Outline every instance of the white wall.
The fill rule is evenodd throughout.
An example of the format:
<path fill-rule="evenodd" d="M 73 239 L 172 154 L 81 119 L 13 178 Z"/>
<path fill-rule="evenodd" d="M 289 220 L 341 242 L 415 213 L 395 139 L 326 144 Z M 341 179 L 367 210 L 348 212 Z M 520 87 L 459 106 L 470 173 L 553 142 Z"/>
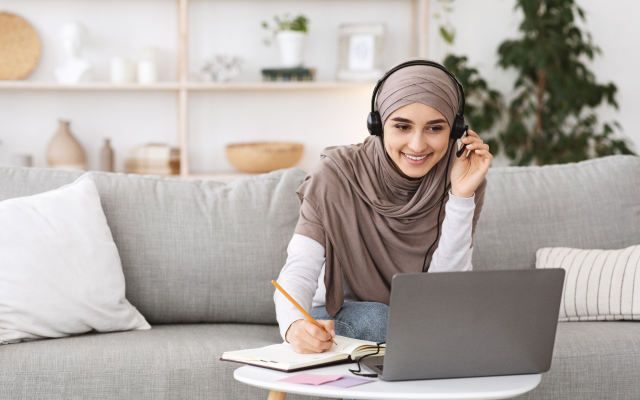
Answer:
<path fill-rule="evenodd" d="M 232 142 L 262 140 L 283 140 L 300 141 L 306 145 L 306 153 L 299 166 L 309 171 L 323 147 L 358 142 L 367 136 L 364 122 L 369 108 L 370 89 L 344 89 L 338 90 L 294 92 L 204 92 L 190 96 L 190 133 L 193 171 L 232 170 L 224 155 L 224 145 Z M 306 64 L 317 68 L 319 80 L 332 80 L 337 60 L 337 28 L 340 23 L 363 21 L 385 21 L 389 29 L 386 67 L 410 54 L 410 1 L 347 1 L 241 1 L 191 0 L 189 60 L 191 73 L 197 71 L 204 58 L 216 53 L 238 54 L 246 59 L 248 69 L 236 80 L 259 81 L 259 68 L 278 65 L 277 48 L 262 45 L 263 31 L 259 23 L 283 12 L 303 13 L 311 19 Z M 172 92 L 50 92 L 0 91 L 0 164 L 8 164 L 13 153 L 29 153 L 34 155 L 36 166 L 45 166 L 45 147 L 56 130 L 58 118 L 71 119 L 71 128 L 88 152 L 90 168 L 96 168 L 98 151 L 104 137 L 110 137 L 116 152 L 117 170 L 123 170 L 124 158 L 134 146 L 149 142 L 177 143 L 176 95 Z M 161 80 L 174 81 L 176 76 L 176 29 L 175 2 L 167 0 L 1 0 L 0 10 L 20 14 L 36 27 L 44 45 L 39 67 L 27 80 L 53 81 L 53 70 L 59 61 L 57 33 L 63 22 L 74 18 L 88 26 L 91 36 L 83 54 L 94 64 L 95 80 L 108 81 L 110 57 L 121 54 L 134 58 L 142 45 L 154 45 L 160 48 Z M 640 149 L 640 133 L 634 131 L 631 118 L 640 103 L 640 77 L 633 73 L 640 56 L 635 40 L 640 34 L 634 15 L 640 15 L 640 2 L 617 0 L 608 1 L 580 0 L 587 12 L 587 25 L 604 54 L 592 66 L 600 82 L 614 81 L 619 89 L 620 112 L 605 108 L 599 111 L 602 119 L 616 119 Z M 459 33 L 452 52 L 466 54 L 493 86 L 509 94 L 515 74 L 496 68 L 496 48 L 505 37 L 515 37 L 520 19 L 513 11 L 514 0 L 456 0 L 451 18 Z M 429 56 L 440 60 L 446 50 L 437 37 L 437 23 L 431 23 Z M 438 6 L 432 1 L 432 11 Z"/>

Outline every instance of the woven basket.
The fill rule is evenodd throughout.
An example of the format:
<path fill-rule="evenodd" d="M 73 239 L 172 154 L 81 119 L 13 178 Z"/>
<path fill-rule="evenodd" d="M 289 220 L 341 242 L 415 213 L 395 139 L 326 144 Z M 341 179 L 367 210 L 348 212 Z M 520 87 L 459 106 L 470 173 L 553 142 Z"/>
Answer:
<path fill-rule="evenodd" d="M 28 76 L 35 68 L 40 58 L 41 50 L 41 44 L 37 33 L 29 22 L 17 15 L 6 12 L 0 12 L 0 80 L 11 80 L 22 79 Z"/>
<path fill-rule="evenodd" d="M 265 173 L 280 169 L 293 167 L 300 159 L 302 155 L 304 147 L 302 144 L 294 143 L 263 142 L 259 143 L 229 144 L 226 148 L 226 153 L 229 160 L 232 164 L 243 172 L 252 173 Z"/>

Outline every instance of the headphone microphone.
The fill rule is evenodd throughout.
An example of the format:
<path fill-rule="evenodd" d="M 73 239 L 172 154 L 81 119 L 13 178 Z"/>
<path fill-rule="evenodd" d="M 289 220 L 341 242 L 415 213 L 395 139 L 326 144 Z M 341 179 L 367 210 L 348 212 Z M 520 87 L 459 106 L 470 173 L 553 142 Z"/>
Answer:
<path fill-rule="evenodd" d="M 450 139 L 454 139 L 450 151 L 446 153 L 449 154 L 455 142 L 463 136 L 465 132 L 469 129 L 465 122 L 464 114 L 465 106 L 465 97 L 463 87 L 457 78 L 445 67 L 437 63 L 426 60 L 412 60 L 400 64 L 394 67 L 385 74 L 377 83 L 373 92 L 371 104 L 371 111 L 368 116 L 367 121 L 367 128 L 370 134 L 383 137 L 383 126 L 380 113 L 375 110 L 375 103 L 378 92 L 381 86 L 387 78 L 395 72 L 403 68 L 416 65 L 423 65 L 438 68 L 450 76 L 458 88 L 460 96 L 460 101 L 459 106 L 460 112 L 456 114 L 450 133 Z M 425 272 L 426 261 L 429 252 L 438 239 L 440 231 L 440 215 L 447 190 L 450 184 L 447 184 L 447 177 L 445 172 L 445 185 L 437 220 L 437 237 L 426 252 L 421 272 Z M 460 157 L 466 148 L 466 143 L 456 153 L 456 157 Z M 449 156 L 445 171 L 447 171 L 450 159 Z"/>

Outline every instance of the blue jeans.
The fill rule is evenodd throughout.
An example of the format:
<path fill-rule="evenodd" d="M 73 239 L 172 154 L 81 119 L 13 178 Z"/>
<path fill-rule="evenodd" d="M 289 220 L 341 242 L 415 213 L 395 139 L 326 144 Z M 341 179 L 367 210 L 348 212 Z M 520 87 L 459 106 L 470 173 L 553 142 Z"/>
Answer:
<path fill-rule="evenodd" d="M 389 308 L 388 306 L 382 303 L 372 302 L 350 302 L 344 304 L 334 319 L 326 311 L 326 307 L 319 307 L 311 311 L 310 314 L 315 320 L 333 320 L 335 325 L 335 331 L 336 335 L 375 342 L 385 342 Z"/>
<path fill-rule="evenodd" d="M 383 303 L 371 302 L 349 302 L 344 304 L 334 319 L 326 311 L 326 307 L 319 307 L 311 311 L 310 314 L 315 320 L 333 320 L 335 324 L 335 333 L 342 336 L 375 342 L 385 342 L 389 307 Z"/>

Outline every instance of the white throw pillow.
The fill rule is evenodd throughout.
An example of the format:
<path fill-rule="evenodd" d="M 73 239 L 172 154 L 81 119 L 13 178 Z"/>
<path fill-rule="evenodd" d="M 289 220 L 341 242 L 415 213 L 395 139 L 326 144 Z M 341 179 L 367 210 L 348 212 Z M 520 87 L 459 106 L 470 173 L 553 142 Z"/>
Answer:
<path fill-rule="evenodd" d="M 562 268 L 566 270 L 565 280 L 560 310 L 560 321 L 630 320 L 640 320 L 640 244 L 617 250 L 587 250 L 561 247 L 547 248 L 542 248 L 536 251 L 536 268 Z"/>
<path fill-rule="evenodd" d="M 119 255 L 100 202 L 100 196 L 88 172 L 72 183 L 55 190 L 31 196 L 0 201 L 0 344 L 15 343 L 25 340 L 62 337 L 93 331 L 104 332 L 151 328 L 143 316 L 125 298 L 125 282 Z"/>

